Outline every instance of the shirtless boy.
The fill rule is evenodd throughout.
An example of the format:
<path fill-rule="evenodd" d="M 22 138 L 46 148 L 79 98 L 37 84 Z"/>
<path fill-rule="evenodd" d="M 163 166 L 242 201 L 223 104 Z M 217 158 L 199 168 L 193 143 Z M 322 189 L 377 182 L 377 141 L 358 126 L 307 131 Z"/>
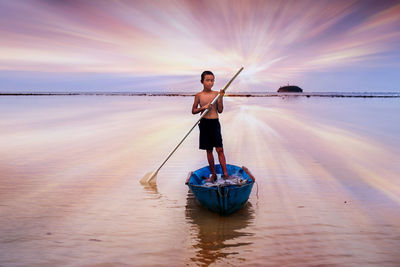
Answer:
<path fill-rule="evenodd" d="M 224 179 L 228 178 L 228 174 L 226 165 L 226 161 L 223 148 L 220 122 L 219 124 L 218 113 L 223 113 L 223 100 L 224 92 L 222 89 L 219 93 L 215 91 L 210 90 L 214 84 L 214 74 L 210 71 L 204 71 L 201 75 L 201 82 L 203 85 L 203 90 L 195 95 L 194 102 L 192 109 L 192 114 L 202 113 L 208 109 L 208 113 L 201 119 L 199 124 L 200 134 L 200 143 L 199 148 L 207 151 L 207 157 L 212 176 L 206 180 L 208 182 L 213 181 L 217 178 L 215 168 L 213 152 L 213 148 L 215 147 L 223 173 L 223 177 Z M 212 100 L 219 94 L 221 94 L 217 102 L 213 105 L 211 105 Z"/>

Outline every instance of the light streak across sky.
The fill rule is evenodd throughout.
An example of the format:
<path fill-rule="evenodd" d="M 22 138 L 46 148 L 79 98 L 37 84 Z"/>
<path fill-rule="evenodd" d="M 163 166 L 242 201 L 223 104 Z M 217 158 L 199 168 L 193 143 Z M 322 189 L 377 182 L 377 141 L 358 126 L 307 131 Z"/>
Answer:
<path fill-rule="evenodd" d="M 216 75 L 216 87 L 222 86 L 236 70 L 244 65 L 245 69 L 233 87 L 232 91 L 274 91 L 281 85 L 288 83 L 297 84 L 309 91 L 400 91 L 399 69 L 400 65 L 400 1 L 206 1 L 116 1 L 58 1 L 54 0 L 40 1 L 28 0 L 14 1 L 0 0 L 0 91 L 27 90 L 134 91 L 196 91 L 200 89 L 199 76 L 204 69 L 211 69 Z"/>

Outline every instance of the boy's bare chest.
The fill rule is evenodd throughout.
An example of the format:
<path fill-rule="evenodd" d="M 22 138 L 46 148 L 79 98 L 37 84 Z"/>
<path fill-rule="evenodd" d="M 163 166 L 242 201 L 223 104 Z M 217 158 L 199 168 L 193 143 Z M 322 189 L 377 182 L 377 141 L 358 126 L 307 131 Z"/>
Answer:
<path fill-rule="evenodd" d="M 214 93 L 206 93 L 200 94 L 200 105 L 203 106 L 209 103 L 214 99 L 217 94 L 217 92 L 212 92 Z"/>

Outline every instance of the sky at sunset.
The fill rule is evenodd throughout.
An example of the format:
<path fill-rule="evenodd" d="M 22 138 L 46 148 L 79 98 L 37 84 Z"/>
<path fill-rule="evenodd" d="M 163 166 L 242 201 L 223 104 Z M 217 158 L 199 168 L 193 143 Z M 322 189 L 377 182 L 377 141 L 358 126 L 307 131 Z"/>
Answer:
<path fill-rule="evenodd" d="M 400 92 L 400 1 L 347 0 L 343 1 L 252 1 L 201 1 L 197 0 L 189 1 L 124 1 L 112 0 L 102 1 L 48 0 L 44 1 L 24 0 L 0 0 L 0 92 L 21 91 L 66 91 L 195 92 L 202 88 L 199 81 L 202 70 L 212 70 L 216 75 L 215 89 L 222 87 L 241 66 L 245 68 L 230 89 L 234 92 L 275 92 L 279 86 L 289 83 L 298 85 L 306 91 L 343 92 Z"/>

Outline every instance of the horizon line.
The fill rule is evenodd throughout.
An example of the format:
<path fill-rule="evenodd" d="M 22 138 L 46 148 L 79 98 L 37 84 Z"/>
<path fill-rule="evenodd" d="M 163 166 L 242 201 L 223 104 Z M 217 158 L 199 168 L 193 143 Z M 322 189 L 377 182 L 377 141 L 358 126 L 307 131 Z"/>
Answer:
<path fill-rule="evenodd" d="M 371 97 L 392 98 L 396 98 L 400 97 L 400 92 L 298 92 L 294 93 L 288 92 L 237 92 L 235 93 L 226 93 L 225 96 L 230 97 L 280 97 L 289 96 L 312 97 Z M 87 96 L 94 96 L 98 95 L 109 96 L 157 96 L 180 97 L 191 97 L 195 96 L 196 92 L 189 92 L 185 93 L 179 92 L 131 92 L 111 92 L 107 91 L 91 92 L 48 92 L 45 91 L 41 92 L 0 92 L 0 96 L 80 96 L 78 95 Z"/>

